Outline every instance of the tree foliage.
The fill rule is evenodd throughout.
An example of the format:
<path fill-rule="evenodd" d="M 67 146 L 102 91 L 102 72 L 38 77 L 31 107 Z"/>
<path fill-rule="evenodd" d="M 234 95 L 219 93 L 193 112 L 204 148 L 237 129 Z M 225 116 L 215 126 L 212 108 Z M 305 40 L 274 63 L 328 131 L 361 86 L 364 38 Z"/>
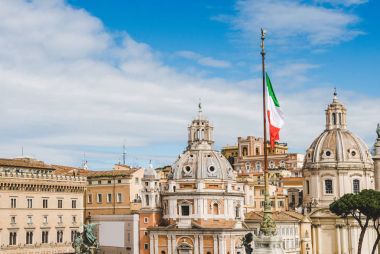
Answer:
<path fill-rule="evenodd" d="M 380 192 L 373 190 L 368 190 L 366 189 L 357 194 L 351 194 L 353 193 L 346 194 L 339 199 L 330 204 L 330 211 L 339 216 L 345 218 L 351 216 L 357 221 L 361 229 L 358 246 L 358 254 L 361 254 L 361 250 L 364 237 L 366 231 L 371 220 L 373 221 L 375 229 L 377 233 L 377 238 L 374 244 L 372 252 L 373 254 L 380 239 L 380 227 L 379 223 L 380 213 Z"/>

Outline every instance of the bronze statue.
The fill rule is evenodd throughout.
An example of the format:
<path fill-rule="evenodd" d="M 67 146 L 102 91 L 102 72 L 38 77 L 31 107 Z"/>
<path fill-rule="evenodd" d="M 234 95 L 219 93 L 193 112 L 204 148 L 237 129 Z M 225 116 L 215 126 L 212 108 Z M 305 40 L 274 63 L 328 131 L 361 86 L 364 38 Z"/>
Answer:
<path fill-rule="evenodd" d="M 253 240 L 253 234 L 251 233 L 249 233 L 245 235 L 242 239 L 243 245 L 245 249 L 245 253 L 248 254 L 252 254 L 253 250 L 252 246 L 251 245 L 251 244 Z"/>
<path fill-rule="evenodd" d="M 377 125 L 377 129 L 376 132 L 379 140 L 380 138 L 380 123 L 378 123 Z"/>
<path fill-rule="evenodd" d="M 92 224 L 87 224 L 83 225 L 83 232 L 81 233 L 78 232 L 75 237 L 74 241 L 72 245 L 75 251 L 75 254 L 95 254 L 99 247 L 99 244 L 94 232 L 96 224 L 90 223 Z"/>

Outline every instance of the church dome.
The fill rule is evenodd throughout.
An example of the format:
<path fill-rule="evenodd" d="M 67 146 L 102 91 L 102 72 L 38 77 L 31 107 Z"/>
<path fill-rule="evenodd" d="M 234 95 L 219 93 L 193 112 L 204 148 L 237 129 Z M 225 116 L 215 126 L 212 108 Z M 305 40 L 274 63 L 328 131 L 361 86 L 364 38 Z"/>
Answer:
<path fill-rule="evenodd" d="M 185 179 L 219 179 L 226 180 L 234 178 L 233 170 L 231 165 L 229 162 L 220 152 L 213 150 L 213 127 L 209 121 L 202 116 L 202 110 L 200 105 L 199 108 L 199 112 L 197 118 L 192 121 L 188 128 L 188 145 L 186 151 L 182 154 L 179 157 L 172 166 L 172 180 Z"/>
<path fill-rule="evenodd" d="M 314 168 L 328 167 L 339 168 L 373 168 L 373 162 L 368 147 L 362 140 L 346 128 L 346 109 L 343 104 L 339 102 L 334 92 L 334 98 L 332 103 L 328 107 L 326 111 L 326 130 L 316 138 L 306 152 L 304 167 L 311 169 Z"/>
<path fill-rule="evenodd" d="M 232 167 L 228 160 L 219 152 L 212 150 L 194 150 L 190 149 L 183 153 L 175 162 L 172 167 L 174 171 L 173 176 L 173 180 L 184 179 L 219 179 L 226 180 L 234 178 Z"/>

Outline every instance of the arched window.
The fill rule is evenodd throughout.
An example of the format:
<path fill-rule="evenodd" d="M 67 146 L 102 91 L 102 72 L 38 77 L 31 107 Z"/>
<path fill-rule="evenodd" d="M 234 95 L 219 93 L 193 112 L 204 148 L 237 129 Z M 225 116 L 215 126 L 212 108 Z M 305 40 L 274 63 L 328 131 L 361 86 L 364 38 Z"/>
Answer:
<path fill-rule="evenodd" d="M 256 171 L 261 171 L 261 162 L 257 161 L 259 162 L 256 162 Z"/>
<path fill-rule="evenodd" d="M 326 179 L 325 182 L 325 193 L 328 194 L 332 194 L 333 192 L 333 183 L 331 179 Z"/>
<path fill-rule="evenodd" d="M 360 180 L 358 179 L 354 179 L 353 182 L 353 193 L 359 193 L 360 191 Z"/>
<path fill-rule="evenodd" d="M 242 151 L 243 155 L 243 156 L 247 156 L 248 155 L 248 151 L 247 147 L 243 147 Z"/>
<path fill-rule="evenodd" d="M 255 151 L 256 149 L 256 155 L 260 155 L 260 151 L 259 147 L 256 147 Z"/>
<path fill-rule="evenodd" d="M 161 254 L 166 254 L 166 252 L 165 251 L 161 251 Z"/>
<path fill-rule="evenodd" d="M 214 203 L 212 207 L 212 212 L 214 215 L 218 215 L 219 213 L 219 208 L 217 203 Z"/>
<path fill-rule="evenodd" d="M 336 113 L 332 113 L 332 120 L 334 125 L 336 125 Z"/>

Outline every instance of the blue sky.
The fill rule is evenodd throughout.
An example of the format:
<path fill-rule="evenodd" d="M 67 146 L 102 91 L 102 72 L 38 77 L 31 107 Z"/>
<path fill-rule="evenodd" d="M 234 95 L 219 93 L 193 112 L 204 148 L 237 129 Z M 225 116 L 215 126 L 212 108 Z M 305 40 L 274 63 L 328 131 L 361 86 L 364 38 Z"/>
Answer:
<path fill-rule="evenodd" d="M 380 63 L 380 21 L 377 17 L 380 3 L 372 0 L 316 0 L 312 1 L 282 0 L 210 1 L 162 1 L 158 4 L 151 1 L 136 1 L 40 0 L 30 1 L 16 0 L 5 3 L 0 13 L 3 22 L 0 26 L 0 81 L 4 92 L 0 96 L 0 117 L 9 120 L 0 127 L 0 157 L 18 157 L 23 146 L 26 154 L 50 163 L 80 166 L 85 155 L 92 169 L 109 168 L 120 160 L 123 142 L 127 147 L 127 163 L 145 167 L 150 159 L 155 166 L 171 164 L 186 146 L 187 125 L 196 114 L 198 99 L 202 98 L 205 113 L 215 126 L 216 148 L 235 143 L 238 136 L 261 136 L 260 65 L 260 27 L 267 28 L 267 68 L 286 116 L 286 124 L 281 133 L 282 141 L 288 142 L 291 152 L 303 152 L 324 128 L 324 109 L 331 100 L 333 88 L 337 87 L 340 100 L 348 107 L 348 124 L 350 129 L 364 139 L 369 146 L 373 145 L 375 125 L 380 119 L 379 79 L 376 74 Z M 15 14 L 24 18 L 13 19 Z"/>

